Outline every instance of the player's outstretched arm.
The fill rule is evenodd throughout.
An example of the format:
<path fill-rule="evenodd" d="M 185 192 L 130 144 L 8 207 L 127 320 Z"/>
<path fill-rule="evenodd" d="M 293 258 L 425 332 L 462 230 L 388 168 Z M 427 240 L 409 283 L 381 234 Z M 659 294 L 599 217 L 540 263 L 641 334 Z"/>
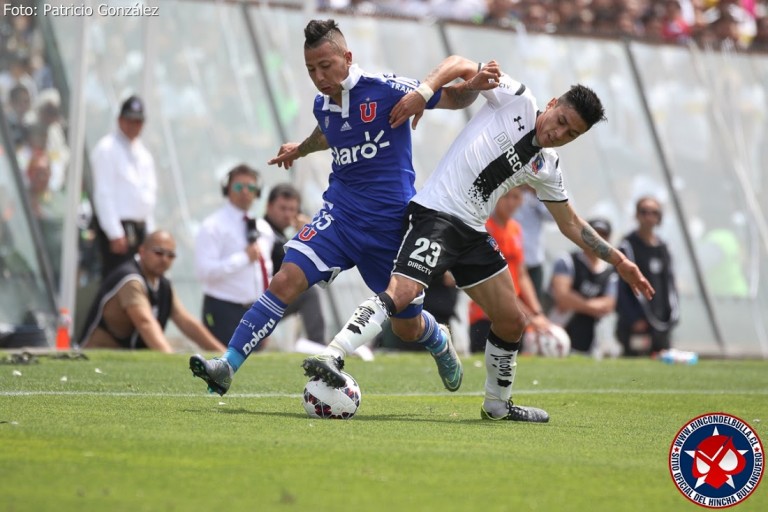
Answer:
<path fill-rule="evenodd" d="M 614 265 L 620 277 L 629 284 L 636 296 L 642 294 L 646 299 L 651 300 L 655 291 L 636 265 L 617 249 L 598 235 L 596 231 L 574 211 L 568 202 L 546 202 L 545 204 L 553 216 L 561 232 L 574 243 L 583 249 L 592 252 L 601 259 Z"/>
<path fill-rule="evenodd" d="M 319 127 L 315 127 L 314 131 L 301 143 L 292 142 L 283 144 L 279 149 L 277 157 L 267 161 L 268 165 L 277 165 L 286 169 L 290 169 L 296 159 L 305 156 L 310 153 L 327 149 L 329 147 L 326 139 Z"/>
<path fill-rule="evenodd" d="M 457 78 L 465 79 L 465 85 L 482 72 L 483 76 L 472 82 L 472 86 L 468 85 L 449 93 L 449 98 L 441 98 L 436 107 L 441 108 L 456 109 L 465 107 L 472 103 L 480 90 L 492 88 L 498 86 L 498 79 L 500 72 L 497 64 L 493 61 L 479 70 L 479 65 L 475 62 L 460 56 L 453 55 L 442 61 L 415 90 L 405 95 L 391 111 L 389 120 L 392 128 L 396 128 L 413 116 L 415 116 L 411 126 L 415 129 L 422 115 L 427 103 L 436 91 Z M 492 77 L 495 82 L 489 82 Z M 447 89 L 443 89 L 443 95 Z"/>

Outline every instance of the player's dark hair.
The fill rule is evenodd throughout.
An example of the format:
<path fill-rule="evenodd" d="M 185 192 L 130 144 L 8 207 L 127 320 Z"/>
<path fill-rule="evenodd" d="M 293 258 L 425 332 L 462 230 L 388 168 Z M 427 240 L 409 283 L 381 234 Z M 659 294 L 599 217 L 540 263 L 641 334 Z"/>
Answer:
<path fill-rule="evenodd" d="M 271 204 L 279 198 L 290 199 L 296 199 L 300 206 L 301 198 L 299 191 L 290 183 L 279 183 L 272 188 L 268 196 L 268 204 Z"/>
<path fill-rule="evenodd" d="M 344 36 L 335 20 L 331 19 L 325 20 L 311 20 L 304 29 L 305 39 L 304 49 L 312 49 L 317 47 L 326 42 L 329 42 L 338 48 L 343 51 L 343 46 Z"/>
<path fill-rule="evenodd" d="M 598 122 L 606 120 L 604 108 L 601 101 L 595 92 L 588 87 L 579 84 L 577 85 L 572 85 L 570 89 L 558 99 L 558 101 L 569 105 L 577 112 L 587 125 L 587 130 Z"/>

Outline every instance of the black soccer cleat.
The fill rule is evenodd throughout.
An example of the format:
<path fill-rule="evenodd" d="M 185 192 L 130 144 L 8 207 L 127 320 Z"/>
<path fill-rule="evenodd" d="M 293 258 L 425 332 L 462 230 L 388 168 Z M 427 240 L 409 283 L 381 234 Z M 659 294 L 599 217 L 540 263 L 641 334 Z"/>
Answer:
<path fill-rule="evenodd" d="M 329 355 L 317 355 L 306 358 L 301 365 L 305 371 L 305 375 L 311 378 L 316 377 L 320 378 L 324 383 L 334 388 L 342 388 L 346 383 L 346 378 L 341 371 L 344 366 L 344 360 L 340 357 L 336 357 Z"/>
<path fill-rule="evenodd" d="M 514 405 L 511 399 L 507 404 L 507 413 L 499 417 L 493 416 L 481 406 L 481 419 L 485 420 L 500 421 L 509 421 L 528 422 L 547 423 L 549 420 L 549 414 L 545 411 L 539 408 Z"/>

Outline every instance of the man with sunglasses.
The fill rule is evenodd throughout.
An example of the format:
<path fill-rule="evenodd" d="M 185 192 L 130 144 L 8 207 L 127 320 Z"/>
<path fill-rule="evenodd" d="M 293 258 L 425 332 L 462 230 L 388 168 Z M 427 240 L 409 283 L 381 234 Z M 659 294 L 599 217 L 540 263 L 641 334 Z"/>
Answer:
<path fill-rule="evenodd" d="M 243 315 L 265 290 L 272 275 L 273 267 L 270 255 L 276 236 L 265 219 L 251 217 L 249 212 L 261 193 L 260 176 L 256 170 L 245 164 L 239 164 L 229 171 L 222 184 L 222 193 L 226 200 L 223 205 L 203 220 L 195 242 L 195 268 L 197 277 L 201 281 L 204 295 L 202 312 L 203 322 L 217 339 L 224 344 L 228 342 Z"/>
<path fill-rule="evenodd" d="M 157 182 L 154 159 L 140 137 L 145 121 L 145 105 L 139 96 L 132 95 L 122 103 L 115 130 L 103 137 L 94 148 L 91 159 L 94 191 L 93 195 L 94 211 L 97 222 L 97 235 L 101 259 L 101 273 L 102 279 L 122 263 L 132 260 L 145 235 L 154 230 L 154 212 L 157 200 Z"/>
<path fill-rule="evenodd" d="M 159 230 L 148 235 L 139 247 L 136 257 L 120 265 L 104 278 L 88 314 L 83 332 L 79 339 L 80 348 L 87 349 L 99 348 L 118 349 L 151 349 L 169 353 L 175 350 L 164 334 L 164 329 L 169 319 L 173 321 L 182 333 L 205 351 L 221 351 L 225 347 L 215 339 L 202 323 L 189 313 L 180 301 L 170 281 L 164 276 L 171 266 L 176 256 L 176 243 L 170 232 Z"/>

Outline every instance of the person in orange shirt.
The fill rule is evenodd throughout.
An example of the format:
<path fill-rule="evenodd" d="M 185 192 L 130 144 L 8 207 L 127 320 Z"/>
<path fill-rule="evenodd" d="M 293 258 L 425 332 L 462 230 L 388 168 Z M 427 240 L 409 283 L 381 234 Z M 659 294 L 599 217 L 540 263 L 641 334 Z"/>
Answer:
<path fill-rule="evenodd" d="M 521 225 L 511 217 L 523 202 L 523 190 L 516 186 L 499 199 L 492 214 L 486 223 L 490 243 L 495 244 L 506 260 L 510 271 L 521 309 L 528 316 L 531 326 L 538 331 L 547 331 L 550 324 L 537 297 L 533 283 L 525 266 Z M 470 301 L 469 308 L 469 322 L 470 352 L 484 352 L 487 338 L 490 328 L 491 322 L 476 302 Z"/>

